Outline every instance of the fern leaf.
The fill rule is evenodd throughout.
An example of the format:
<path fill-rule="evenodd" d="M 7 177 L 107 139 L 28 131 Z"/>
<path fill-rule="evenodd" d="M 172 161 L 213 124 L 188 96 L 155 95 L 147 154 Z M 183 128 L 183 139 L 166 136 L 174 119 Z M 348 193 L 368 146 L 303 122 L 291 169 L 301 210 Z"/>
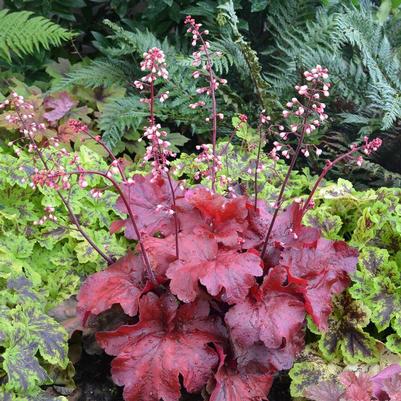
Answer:
<path fill-rule="evenodd" d="M 8 9 L 0 11 L 0 57 L 6 61 L 11 62 L 11 53 L 21 57 L 28 54 L 33 54 L 43 48 L 47 50 L 52 46 L 59 46 L 62 42 L 70 39 L 75 35 L 49 20 L 40 16 L 32 16 L 33 12 L 23 11 L 9 13 Z"/>

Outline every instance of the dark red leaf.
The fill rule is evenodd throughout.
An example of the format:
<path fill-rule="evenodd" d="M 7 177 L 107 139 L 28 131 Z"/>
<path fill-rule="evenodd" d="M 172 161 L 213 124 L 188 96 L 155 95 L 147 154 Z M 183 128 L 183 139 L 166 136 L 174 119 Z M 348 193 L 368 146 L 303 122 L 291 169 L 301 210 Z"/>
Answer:
<path fill-rule="evenodd" d="M 337 383 L 333 382 L 324 382 L 316 384 L 310 387 L 306 390 L 304 395 L 309 399 L 315 401 L 340 401 L 343 391 Z"/>
<path fill-rule="evenodd" d="M 246 205 L 247 200 L 246 197 L 240 197 L 229 199 L 221 195 L 212 193 L 208 190 L 204 188 L 195 188 L 197 189 L 187 191 L 185 196 L 189 203 L 196 207 L 205 217 L 212 219 L 218 224 L 234 219 L 239 221 L 246 219 L 248 212 Z"/>
<path fill-rule="evenodd" d="M 148 256 L 151 265 L 154 272 L 158 275 L 164 276 L 169 265 L 171 263 L 176 260 L 175 235 L 171 235 L 166 238 L 144 237 L 142 241 Z M 138 251 L 140 250 L 139 244 L 137 247 Z M 179 237 L 181 243 L 181 234 Z"/>
<path fill-rule="evenodd" d="M 115 263 L 103 271 L 98 272 L 87 278 L 81 287 L 78 296 L 78 304 L 77 309 L 80 316 L 83 317 L 90 313 L 97 315 L 111 308 L 113 304 L 120 304 L 122 308 L 129 316 L 133 316 L 137 314 L 138 306 L 138 301 L 144 286 L 144 266 L 141 256 L 129 252 L 126 256 L 120 259 Z"/>
<path fill-rule="evenodd" d="M 303 331 L 305 316 L 305 309 L 304 304 L 299 294 L 302 288 L 297 284 L 290 283 L 284 286 L 289 279 L 284 267 L 276 267 L 270 271 L 259 290 L 240 303 L 231 308 L 227 313 L 225 319 L 232 339 L 242 355 L 243 361 L 251 362 L 253 358 L 251 347 L 256 344 L 264 344 L 268 351 L 263 357 L 277 368 L 282 368 L 282 365 L 291 365 L 296 355 L 302 347 Z M 276 360 L 281 356 L 282 360 Z M 301 337 L 301 345 L 299 339 Z"/>
<path fill-rule="evenodd" d="M 218 356 L 215 350 L 207 344 L 213 342 L 221 342 L 225 334 L 221 323 L 215 318 L 209 317 L 209 305 L 204 299 L 197 302 L 180 306 L 173 296 L 165 295 L 159 298 L 154 294 L 149 293 L 141 297 L 139 311 L 140 320 L 138 324 L 130 326 L 122 326 L 114 332 L 108 332 L 98 333 L 97 338 L 98 342 L 109 354 L 118 356 L 112 361 L 112 376 L 116 384 L 124 386 L 124 400 L 129 401 L 178 401 L 180 397 L 180 388 L 179 375 L 183 377 L 183 384 L 188 392 L 197 392 L 207 383 L 218 363 Z"/>
<path fill-rule="evenodd" d="M 270 271 L 260 289 L 260 299 L 256 300 L 249 298 L 231 308 L 226 315 L 226 322 L 230 330 L 232 338 L 240 345 L 245 347 L 250 346 L 258 341 L 262 341 L 267 348 L 280 348 L 284 341 L 290 342 L 293 335 L 303 327 L 305 316 L 305 311 L 304 304 L 293 288 L 292 292 L 288 287 L 282 286 L 283 281 L 287 279 L 287 273 L 285 269 L 280 267 L 276 267 Z"/>
<path fill-rule="evenodd" d="M 327 328 L 327 320 L 332 308 L 332 296 L 341 292 L 349 285 L 349 274 L 355 270 L 357 262 L 358 254 L 357 250 L 348 246 L 344 241 L 332 241 L 321 238 L 313 244 L 298 242 L 291 244 L 291 246 L 285 247 L 281 255 L 281 263 L 288 268 L 291 275 L 308 281 L 305 293 L 306 312 L 310 313 L 316 325 L 323 330 Z"/>
<path fill-rule="evenodd" d="M 267 400 L 267 396 L 270 390 L 273 380 L 273 376 L 270 372 L 266 373 L 248 372 L 244 370 L 240 372 L 224 365 L 224 358 L 220 358 L 220 367 L 215 375 L 215 386 L 210 397 L 210 401 L 258 401 Z"/>
<path fill-rule="evenodd" d="M 126 224 L 126 220 L 117 220 L 111 223 L 109 231 L 110 231 L 110 234 L 113 234 L 117 232 L 123 228 Z"/>
<path fill-rule="evenodd" d="M 218 251 L 217 243 L 213 236 L 203 238 L 192 235 L 188 235 L 180 241 L 180 259 L 170 264 L 166 274 L 171 280 L 170 289 L 178 298 L 184 302 L 190 302 L 194 300 L 200 291 L 199 286 L 199 282 L 205 286 L 210 295 L 217 296 L 222 292 L 222 300 L 231 304 L 243 300 L 247 294 L 250 287 L 254 285 L 255 281 L 254 276 L 261 276 L 263 272 L 261 266 L 261 261 L 259 257 L 251 252 L 243 253 L 238 253 L 235 251 Z"/>
<path fill-rule="evenodd" d="M 122 184 L 122 189 L 134 214 L 138 228 L 140 232 L 149 235 L 153 235 L 158 232 L 166 236 L 174 232 L 174 216 L 169 213 L 173 204 L 171 191 L 167 181 L 161 178 L 152 183 L 152 176 L 147 176 L 135 175 L 133 178 L 134 182 Z M 127 219 L 125 222 L 125 236 L 129 239 L 138 239 L 131 220 Z M 121 196 L 117 201 L 116 207 L 120 212 L 128 214 L 127 208 Z M 182 196 L 181 190 L 176 190 L 176 197 Z M 178 185 L 177 184 L 173 182 L 174 188 Z"/>

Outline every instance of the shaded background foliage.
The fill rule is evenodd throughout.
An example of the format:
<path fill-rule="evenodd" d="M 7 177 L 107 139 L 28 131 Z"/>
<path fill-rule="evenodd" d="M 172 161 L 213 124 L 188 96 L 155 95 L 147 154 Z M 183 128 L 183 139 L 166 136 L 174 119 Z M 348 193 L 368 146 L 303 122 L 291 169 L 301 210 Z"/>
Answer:
<path fill-rule="evenodd" d="M 239 1 L 212 0 L 192 1 L 129 1 L 75 0 L 67 5 L 63 2 L 5 0 L 2 6 L 12 11 L 27 10 L 56 22 L 71 34 L 63 46 L 48 51 L 42 47 L 31 57 L 14 55 L 11 62 L 1 60 L 1 91 L 5 92 L 12 77 L 19 77 L 50 92 L 68 88 L 82 102 L 79 92 L 80 88 L 91 88 L 96 99 L 104 100 L 104 110 L 97 124 L 109 142 L 122 152 L 130 141 L 129 152 L 142 152 L 135 144 L 142 121 L 144 110 L 130 84 L 138 75 L 137 65 L 143 51 L 150 46 L 159 45 L 164 49 L 170 62 L 171 78 L 169 86 L 171 102 L 158 113 L 174 133 L 193 133 L 187 149 L 208 131 L 203 114 L 186 108 L 193 94 L 194 85 L 189 69 L 182 74 L 182 65 L 189 65 L 187 40 L 183 40 L 182 21 L 186 14 L 193 14 L 211 31 L 211 46 L 225 53 L 216 67 L 218 72 L 226 76 L 229 82 L 218 102 L 225 105 L 225 113 L 242 112 L 254 117 L 262 107 L 275 116 L 280 112 L 301 72 L 317 63 L 329 67 L 334 85 L 333 92 L 327 102 L 331 123 L 315 135 L 325 144 L 325 157 L 336 153 L 364 135 L 378 135 L 386 139 L 385 145 L 372 164 L 352 173 L 352 179 L 360 186 L 373 186 L 399 184 L 401 178 L 400 140 L 401 93 L 400 40 L 401 23 L 398 1 L 337 1 L 333 0 Z M 220 136 L 228 134 L 230 127 L 229 121 L 221 126 Z M 343 166 L 336 174 L 350 174 Z M 184 92 L 188 97 L 187 102 L 177 97 Z M 316 169 L 316 163 L 310 161 L 310 166 Z M 49 86 L 49 74 L 53 79 Z"/>
<path fill-rule="evenodd" d="M 117 153 L 135 162 L 144 152 L 138 141 L 147 113 L 131 83 L 140 75 L 138 67 L 143 51 L 153 46 L 161 47 L 168 57 L 170 79 L 165 88 L 171 92 L 168 103 L 158 106 L 157 115 L 168 129 L 172 144 L 183 153 L 174 164 L 182 176 L 191 177 L 196 169 L 192 153 L 194 145 L 208 140 L 209 126 L 204 122 L 205 114 L 187 107 L 195 97 L 195 84 L 191 74 L 188 40 L 183 38 L 183 18 L 188 14 L 195 16 L 209 29 L 212 47 L 224 53 L 214 66 L 229 82 L 219 95 L 218 102 L 226 117 L 219 127 L 220 147 L 232 130 L 231 115 L 245 112 L 253 122 L 262 108 L 275 118 L 279 116 L 303 70 L 319 63 L 329 68 L 334 86 L 327 104 L 329 123 L 311 139 L 323 143 L 324 157 L 304 159 L 299 162 L 286 195 L 288 199 L 304 195 L 324 159 L 340 152 L 365 135 L 382 137 L 385 143 L 377 156 L 357 169 L 341 165 L 330 178 L 346 177 L 354 183 L 342 180 L 327 183 L 317 194 L 317 208 L 306 216 L 306 224 L 320 227 L 327 238 L 345 240 L 362 251 L 357 274 L 349 291 L 341 297 L 331 318 L 329 333 L 322 334 L 309 322 L 310 348 L 291 372 L 294 396 L 301 396 L 307 385 L 307 377 L 321 368 L 338 373 L 348 364 L 380 364 L 384 359 L 378 349 L 383 344 L 394 353 L 401 354 L 401 324 L 398 310 L 401 304 L 401 211 L 399 189 L 359 190 L 401 185 L 401 1 L 271 0 L 238 1 L 218 0 L 151 0 L 147 1 L 97 0 L 48 1 L 44 0 L 0 0 L 0 66 L 0 98 L 13 89 L 30 98 L 65 99 L 71 103 L 53 123 L 61 124 L 70 117 L 78 118 L 88 124 L 93 132 L 99 132 Z M 65 332 L 50 316 L 52 308 L 76 293 L 82 278 L 104 267 L 96 255 L 90 252 L 79 235 L 52 227 L 24 230 L 39 217 L 45 204 L 60 206 L 48 193 L 32 194 L 15 169 L 16 161 L 5 145 L 14 135 L 2 128 L 0 160 L 1 207 L 0 212 L 0 256 L 7 262 L 0 264 L 0 291 L 7 304 L 6 310 L 0 304 L 0 317 L 5 316 L 18 323 L 0 328 L 2 339 L 6 338 L 7 360 L 12 360 L 27 343 L 14 348 L 15 330 L 22 332 L 36 345 L 26 352 L 33 367 L 26 387 L 38 397 L 59 373 L 59 369 L 70 370 L 58 381 L 65 387 L 71 386 L 72 368 L 66 361 Z M 73 205 L 85 225 L 116 256 L 123 254 L 127 244 L 122 237 L 110 237 L 107 227 L 116 216 L 112 206 L 115 194 L 111 193 L 97 206 L 83 190 L 73 193 Z M 254 191 L 247 169 L 257 156 L 252 146 L 256 132 L 251 128 L 238 134 L 229 149 L 230 167 L 225 173 L 235 178 L 239 190 Z M 258 179 L 262 197 L 273 202 L 286 167 L 280 162 L 275 176 L 268 167 Z M 59 345 L 59 356 L 49 355 L 46 344 L 39 347 L 38 333 L 30 330 L 26 321 L 45 322 L 51 335 Z M 73 143 L 87 163 L 102 163 L 98 149 L 87 149 Z M 20 387 L 20 377 L 14 375 L 7 390 L 25 397 L 26 390 Z M 10 14 L 21 24 L 29 23 L 23 33 L 10 23 Z M 10 367 L 0 369 L 0 387 L 4 384 Z M 28 161 L 20 160 L 24 168 L 30 167 Z M 93 210 L 89 216 L 82 212 L 85 208 Z M 50 110 L 41 104 L 42 114 Z M 40 29 L 45 35 L 35 36 Z M 60 286 L 68 278 L 68 286 Z M 31 198 L 28 210 L 24 207 Z"/>

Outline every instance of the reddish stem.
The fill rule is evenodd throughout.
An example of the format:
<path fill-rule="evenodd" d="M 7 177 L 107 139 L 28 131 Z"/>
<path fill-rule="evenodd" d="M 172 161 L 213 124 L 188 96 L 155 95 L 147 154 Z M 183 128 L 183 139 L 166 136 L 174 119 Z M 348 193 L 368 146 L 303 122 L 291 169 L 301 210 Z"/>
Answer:
<path fill-rule="evenodd" d="M 302 215 L 305 215 L 309 208 L 309 206 L 317 189 L 321 182 L 327 174 L 336 164 L 352 155 L 355 152 L 359 151 L 363 147 L 359 146 L 352 149 L 346 153 L 338 157 L 333 161 L 329 161 L 323 169 L 317 180 L 314 185 L 303 207 L 302 211 Z"/>
<path fill-rule="evenodd" d="M 199 35 L 200 39 L 204 49 L 207 62 L 207 69 L 209 76 L 209 81 L 211 94 L 212 104 L 212 149 L 213 157 L 212 174 L 212 178 L 211 183 L 213 192 L 215 191 L 216 173 L 217 166 L 216 165 L 217 151 L 216 153 L 217 131 L 217 107 L 215 91 L 214 84 L 215 77 L 212 68 L 212 64 L 211 60 L 210 55 L 207 49 L 206 44 L 201 34 Z"/>
<path fill-rule="evenodd" d="M 289 180 L 291 174 L 302 147 L 305 135 L 306 125 L 307 120 L 310 114 L 310 99 L 302 123 L 302 130 L 298 142 L 297 147 L 291 160 L 291 162 L 284 180 L 279 193 L 278 199 L 275 206 L 275 210 L 272 219 L 265 237 L 261 253 L 262 260 L 266 251 L 268 242 L 276 220 L 279 211 L 282 203 L 284 192 Z"/>
<path fill-rule="evenodd" d="M 257 155 L 255 170 L 254 177 L 254 190 L 255 194 L 254 205 L 255 210 L 257 209 L 258 191 L 257 178 L 258 180 L 258 171 L 260 159 L 262 144 L 262 129 L 260 125 L 259 124 L 258 130 L 259 128 L 259 139 Z"/>
<path fill-rule="evenodd" d="M 67 176 L 76 175 L 98 175 L 104 178 L 109 180 L 117 191 L 124 203 L 131 221 L 139 243 L 141 249 L 141 253 L 148 273 L 149 278 L 155 286 L 158 286 L 158 283 L 154 274 L 152 270 L 148 256 L 145 248 L 142 241 L 141 235 L 135 220 L 134 214 L 128 201 L 124 193 L 121 188 L 118 184 L 113 178 L 102 172 L 98 171 L 87 170 L 83 170 L 83 171 L 63 172 L 56 175 L 62 176 L 69 175 Z"/>
<path fill-rule="evenodd" d="M 172 197 L 173 206 L 174 214 L 175 234 L 176 256 L 179 260 L 179 243 L 178 238 L 179 226 L 177 214 L 175 192 L 173 187 L 172 182 L 171 176 L 168 170 L 166 173 L 171 193 Z M 154 104 L 154 81 L 152 81 L 150 85 L 150 121 L 151 125 L 155 125 Z M 161 154 L 160 144 L 158 144 L 159 153 Z"/>
<path fill-rule="evenodd" d="M 113 161 L 115 161 L 120 174 L 123 181 L 125 181 L 127 180 L 124 172 L 118 160 L 108 146 L 100 139 L 98 139 L 85 130 L 84 133 L 90 137 L 93 140 L 101 145 L 106 151 Z"/>
<path fill-rule="evenodd" d="M 95 243 L 85 231 L 80 224 L 78 218 L 74 213 L 70 205 L 68 200 L 66 200 L 60 191 L 56 189 L 56 192 L 62 201 L 68 212 L 70 219 L 84 238 L 99 255 L 110 265 L 114 263 L 114 260 L 103 252 Z M 32 145 L 47 171 L 51 171 L 48 166 L 47 162 L 35 142 L 32 136 L 29 132 L 29 130 L 25 130 L 28 132 L 29 139 Z M 26 129 L 25 124 L 18 110 L 16 109 L 17 114 L 23 127 Z"/>

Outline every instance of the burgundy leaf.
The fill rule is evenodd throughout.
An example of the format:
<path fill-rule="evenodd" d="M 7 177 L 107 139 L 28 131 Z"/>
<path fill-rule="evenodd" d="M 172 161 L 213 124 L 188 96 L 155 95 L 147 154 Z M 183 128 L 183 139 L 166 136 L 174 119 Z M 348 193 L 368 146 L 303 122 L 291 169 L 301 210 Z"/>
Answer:
<path fill-rule="evenodd" d="M 261 276 L 263 272 L 260 258 L 252 252 L 242 253 L 238 253 L 235 251 L 218 251 L 217 244 L 214 238 L 192 236 L 188 235 L 179 242 L 181 246 L 180 259 L 170 264 L 170 266 L 167 271 L 167 277 L 171 279 L 170 289 L 178 298 L 184 302 L 189 302 L 194 300 L 199 292 L 199 282 L 205 286 L 210 295 L 217 296 L 222 292 L 222 300 L 231 304 L 240 301 L 247 295 L 249 288 L 253 286 L 255 282 L 254 276 Z"/>
<path fill-rule="evenodd" d="M 142 241 L 152 267 L 153 271 L 160 275 L 164 276 L 169 265 L 171 263 L 176 260 L 175 235 L 171 235 L 166 238 L 144 237 Z M 181 235 L 178 240 L 181 242 Z M 137 248 L 140 249 L 138 244 Z"/>
<path fill-rule="evenodd" d="M 97 340 L 107 353 L 118 356 L 112 361 L 112 376 L 116 384 L 124 386 L 124 400 L 129 401 L 160 401 L 178 401 L 180 397 L 180 386 L 179 375 L 183 377 L 183 384 L 188 392 L 196 392 L 206 385 L 218 363 L 218 356 L 215 350 L 207 344 L 214 342 L 221 342 L 225 334 L 220 322 L 216 319 L 209 316 L 209 307 L 207 302 L 202 300 L 179 307 L 175 298 L 170 295 L 164 295 L 159 299 L 155 294 L 149 293 L 141 297 L 139 311 L 140 320 L 138 324 L 130 326 L 122 326 L 114 332 L 108 332 L 98 333 Z"/>
<path fill-rule="evenodd" d="M 224 358 L 220 358 L 220 367 L 215 375 L 215 380 L 216 384 L 210 396 L 210 401 L 258 401 L 267 400 L 267 396 L 273 381 L 273 376 L 270 372 L 266 373 L 249 372 L 243 371 L 239 372 L 232 368 L 224 366 Z"/>
<path fill-rule="evenodd" d="M 246 205 L 247 200 L 246 197 L 240 197 L 229 199 L 221 195 L 212 193 L 205 188 L 195 188 L 197 189 L 187 191 L 185 196 L 189 203 L 196 207 L 205 217 L 212 219 L 217 223 L 222 223 L 233 219 L 238 220 L 242 220 L 246 219 L 248 212 Z"/>
<path fill-rule="evenodd" d="M 236 349 L 236 354 L 239 364 L 245 366 L 250 364 L 268 368 L 272 366 L 277 369 L 290 369 L 297 354 L 302 350 L 304 343 L 304 335 L 303 331 L 305 316 L 305 307 L 299 294 L 302 289 L 299 284 L 291 283 L 283 286 L 283 282 L 290 280 L 286 271 L 283 267 L 276 267 L 269 272 L 260 289 L 256 290 L 241 303 L 237 304 L 228 311 L 225 318 L 232 339 Z"/>
<path fill-rule="evenodd" d="M 305 316 L 305 311 L 304 304 L 297 293 L 298 289 L 292 284 L 283 287 L 283 282 L 287 279 L 288 275 L 285 269 L 281 267 L 277 267 L 271 270 L 257 293 L 231 308 L 226 315 L 225 319 L 230 331 L 232 337 L 240 346 L 245 347 L 249 346 L 261 340 L 267 348 L 280 348 L 285 340 L 286 343 L 291 342 L 291 337 L 303 327 Z"/>
<path fill-rule="evenodd" d="M 306 390 L 304 395 L 309 399 L 315 401 L 340 401 L 343 391 L 337 383 L 333 382 L 324 382 L 316 384 L 310 387 Z"/>
<path fill-rule="evenodd" d="M 291 275 L 306 280 L 308 284 L 305 293 L 306 310 L 312 317 L 316 325 L 323 330 L 327 328 L 327 320 L 332 308 L 332 296 L 341 292 L 349 285 L 349 274 L 355 270 L 357 262 L 358 254 L 357 250 L 348 246 L 344 241 L 332 241 L 320 238 L 313 246 L 310 244 L 303 244 L 300 240 L 290 246 L 285 247 L 281 255 L 281 263 L 288 268 Z"/>
<path fill-rule="evenodd" d="M 171 192 L 168 182 L 161 178 L 153 182 L 153 177 L 150 175 L 146 176 L 136 175 L 133 178 L 134 183 L 126 183 L 122 184 L 122 189 L 136 220 L 136 223 L 140 232 L 149 235 L 153 235 L 158 232 L 165 236 L 174 233 L 174 216 L 169 213 L 173 204 Z M 129 239 L 138 239 L 131 220 L 127 219 L 125 222 L 125 236 Z M 128 213 L 126 205 L 120 196 L 116 204 L 116 208 L 123 213 Z M 179 189 L 175 196 L 182 196 Z M 174 188 L 178 185 L 177 184 L 173 182 Z"/>
<path fill-rule="evenodd" d="M 50 111 L 46 111 L 43 115 L 48 121 L 53 122 L 60 120 L 63 117 L 71 110 L 75 103 L 70 97 L 67 92 L 60 92 L 57 96 L 51 97 L 47 97 L 44 102 L 45 109 L 53 109 Z"/>
<path fill-rule="evenodd" d="M 98 272 L 88 277 L 81 287 L 78 296 L 78 304 L 77 309 L 80 316 L 85 320 L 89 313 L 97 315 L 111 308 L 113 304 L 120 304 L 126 314 L 133 316 L 137 314 L 139 297 L 141 296 L 144 285 L 144 265 L 141 257 L 130 252 L 103 271 Z"/>

